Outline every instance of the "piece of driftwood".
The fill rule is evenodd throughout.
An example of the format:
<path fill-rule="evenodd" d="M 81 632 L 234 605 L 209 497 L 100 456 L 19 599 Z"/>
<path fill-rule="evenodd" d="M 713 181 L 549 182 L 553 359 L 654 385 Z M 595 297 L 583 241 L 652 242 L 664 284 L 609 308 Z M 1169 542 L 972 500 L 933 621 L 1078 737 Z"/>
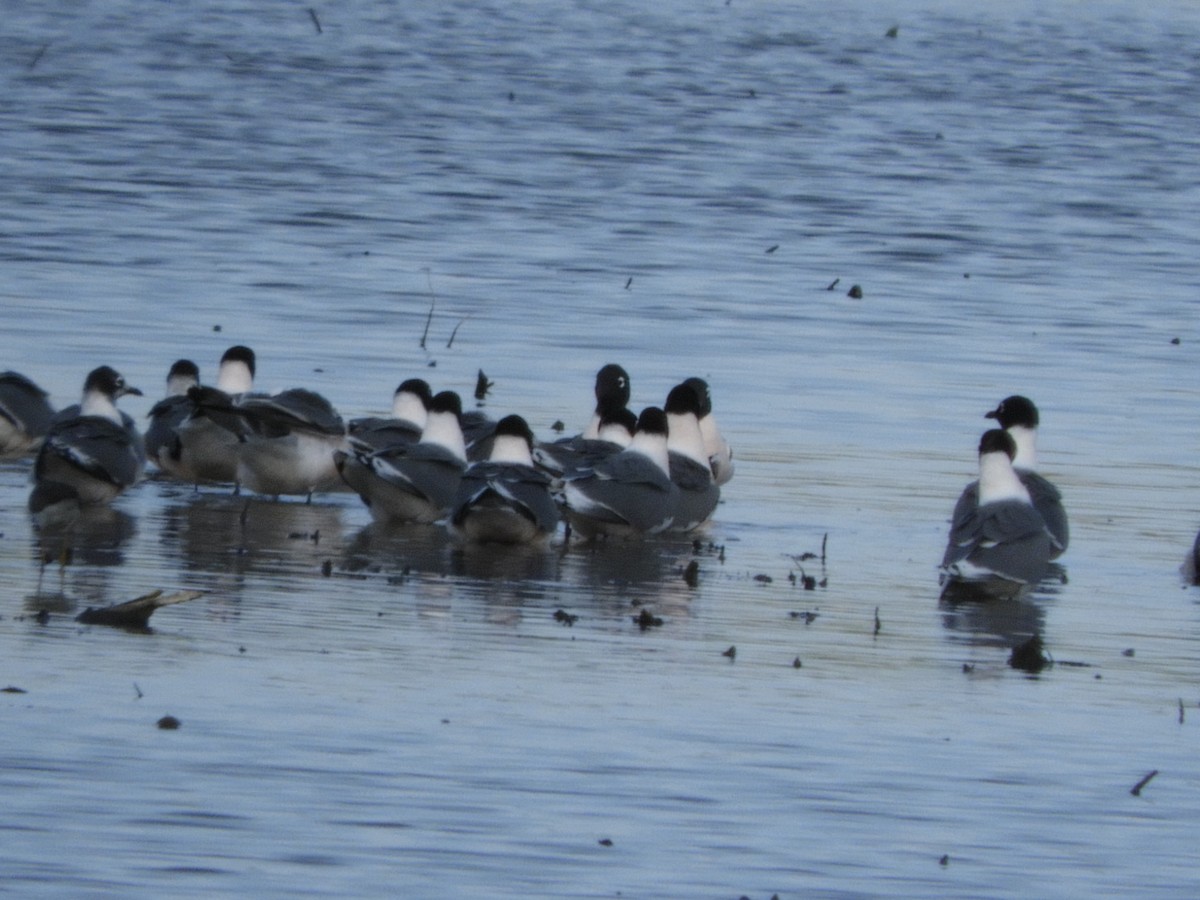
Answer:
<path fill-rule="evenodd" d="M 132 600 L 100 608 L 89 607 L 76 617 L 76 621 L 86 624 L 98 624 L 130 629 L 146 629 L 151 615 L 159 608 L 192 600 L 203 595 L 205 591 L 187 590 L 163 596 L 163 590 L 157 590 Z"/>

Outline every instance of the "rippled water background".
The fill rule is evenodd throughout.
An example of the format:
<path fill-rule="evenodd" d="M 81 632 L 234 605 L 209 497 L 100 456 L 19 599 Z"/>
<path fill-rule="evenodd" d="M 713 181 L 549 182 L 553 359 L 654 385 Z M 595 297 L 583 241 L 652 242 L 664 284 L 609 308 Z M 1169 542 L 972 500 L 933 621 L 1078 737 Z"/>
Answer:
<path fill-rule="evenodd" d="M 90 367 L 110 362 L 148 393 L 125 407 L 143 416 L 175 357 L 191 356 L 211 378 L 224 347 L 246 342 L 259 352 L 261 387 L 312 386 L 351 416 L 385 411 L 396 383 L 415 374 L 469 395 L 480 367 L 495 381 L 488 413 L 523 412 L 544 437 L 555 420 L 582 427 L 596 368 L 618 360 L 632 373 L 635 405 L 658 403 L 680 377 L 706 375 L 739 468 L 699 549 L 683 542 L 505 557 L 453 553 L 437 532 L 377 534 L 354 496 L 273 503 L 149 480 L 91 523 L 70 566 L 41 570 L 25 510 L 28 462 L 0 466 L 0 682 L 26 692 L 0 694 L 0 889 L 26 896 L 375 895 L 444 897 L 1189 896 L 1199 891 L 1194 834 L 1200 815 L 1200 603 L 1178 570 L 1197 528 L 1197 202 L 1200 198 L 1200 11 L 1191 4 L 909 2 L 895 5 L 714 2 L 500 4 L 353 2 L 318 8 L 239 1 L 148 5 L 117 1 L 7 9 L 0 49 L 3 367 L 26 372 L 67 405 Z M 1063 488 L 1074 527 L 1064 582 L 1016 606 L 939 610 L 936 580 L 950 506 L 972 473 L 983 413 L 1009 392 L 1029 393 L 1042 408 L 1042 469 Z M 76 612 L 157 589 L 205 588 L 204 598 L 156 613 L 150 636 L 75 624 Z M 1036 631 L 1058 664 L 1033 678 L 1007 666 L 1009 648 Z M 631 620 L 642 605 L 664 620 L 644 633 Z M 702 575 L 693 589 L 679 573 L 695 557 Z M 806 592 L 798 568 L 827 582 Z"/>

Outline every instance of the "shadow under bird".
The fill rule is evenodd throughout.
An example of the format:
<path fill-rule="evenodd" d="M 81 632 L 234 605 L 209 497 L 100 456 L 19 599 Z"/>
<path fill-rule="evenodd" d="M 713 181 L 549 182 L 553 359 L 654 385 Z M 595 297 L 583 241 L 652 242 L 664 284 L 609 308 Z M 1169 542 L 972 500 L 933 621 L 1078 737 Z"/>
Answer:
<path fill-rule="evenodd" d="M 1066 551 L 1069 543 L 1069 524 L 1060 492 L 1054 484 L 1037 472 L 1037 431 L 1039 424 L 1039 413 L 1035 404 L 1027 398 L 1019 395 L 1013 395 L 1003 399 L 996 408 L 985 414 L 985 418 L 994 419 L 1014 439 L 1016 450 L 1013 467 L 1029 494 L 1033 505 L 1041 515 L 1051 535 L 1051 559 L 1056 559 Z M 971 484 L 964 492 L 955 511 L 955 519 L 963 515 L 970 506 L 978 502 L 977 484 Z"/>
<path fill-rule="evenodd" d="M 527 544 L 547 541 L 558 527 L 559 513 L 550 490 L 550 476 L 534 467 L 531 454 L 533 435 L 526 421 L 520 415 L 508 415 L 496 423 L 491 454 L 488 460 L 473 463 L 462 477 L 449 520 L 451 532 L 463 540 L 480 543 Z"/>
<path fill-rule="evenodd" d="M 85 382 L 78 415 L 56 420 L 47 433 L 34 465 L 35 484 L 57 482 L 74 490 L 80 503 L 85 505 L 108 502 L 140 479 L 144 466 L 144 453 L 141 437 L 116 407 L 117 400 L 124 395 L 141 395 L 141 391 L 126 384 L 122 376 L 109 366 L 102 366 L 89 373 Z"/>
<path fill-rule="evenodd" d="M 432 523 L 444 518 L 454 501 L 467 463 L 461 424 L 462 407 L 459 395 L 452 391 L 443 391 L 431 398 L 426 424 L 419 442 L 409 445 L 397 445 L 374 452 L 354 451 L 336 453 L 333 459 L 344 482 L 361 497 L 375 520 L 382 523 L 395 522 Z"/>
<path fill-rule="evenodd" d="M 666 413 L 659 407 L 648 407 L 640 414 L 635 434 L 628 448 L 600 462 L 591 471 L 565 479 L 559 501 L 569 524 L 585 541 L 604 536 L 631 538 L 661 532 L 670 526 L 674 519 L 679 490 L 670 477 L 667 445 L 668 429 Z"/>
<path fill-rule="evenodd" d="M 48 394 L 26 376 L 13 371 L 0 372 L 0 456 L 13 456 L 25 454 L 38 448 L 49 428 L 55 413 L 48 399 Z"/>
<path fill-rule="evenodd" d="M 978 502 L 974 505 L 957 503 L 942 566 L 946 596 L 1012 597 L 1030 590 L 1046 573 L 1051 556 L 1052 538 L 1041 515 L 1033 506 L 1029 493 L 1011 464 L 1016 452 L 1016 442 L 1004 429 L 992 429 L 983 434 L 979 446 Z"/>
<path fill-rule="evenodd" d="M 664 407 L 668 426 L 667 447 L 671 480 L 679 489 L 674 519 L 670 527 L 672 531 L 688 532 L 709 521 L 720 499 L 720 488 L 717 484 L 706 452 L 699 422 L 701 399 L 693 384 L 685 382 L 674 387 L 669 393 Z"/>

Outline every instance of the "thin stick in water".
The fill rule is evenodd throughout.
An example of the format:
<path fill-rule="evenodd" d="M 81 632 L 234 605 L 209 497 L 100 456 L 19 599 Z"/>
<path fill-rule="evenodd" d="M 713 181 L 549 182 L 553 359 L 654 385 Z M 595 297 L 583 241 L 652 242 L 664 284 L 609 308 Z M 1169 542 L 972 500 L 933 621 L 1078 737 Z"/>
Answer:
<path fill-rule="evenodd" d="M 1139 796 L 1143 788 L 1157 775 L 1159 770 L 1156 769 L 1151 771 L 1138 782 L 1129 792 L 1134 796 Z"/>

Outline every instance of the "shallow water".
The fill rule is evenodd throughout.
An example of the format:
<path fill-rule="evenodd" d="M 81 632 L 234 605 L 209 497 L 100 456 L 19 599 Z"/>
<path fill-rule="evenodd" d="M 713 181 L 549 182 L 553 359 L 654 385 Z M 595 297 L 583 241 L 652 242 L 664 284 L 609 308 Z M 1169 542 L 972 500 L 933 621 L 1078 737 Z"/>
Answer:
<path fill-rule="evenodd" d="M 353 495 L 279 502 L 149 480 L 88 521 L 69 565 L 43 567 L 25 510 L 29 461 L 0 464 L 0 682 L 26 691 L 0 695 L 0 868 L 20 895 L 148 896 L 205 894 L 626 897 L 1194 895 L 1200 604 L 1178 571 L 1195 533 L 1196 228 L 1199 14 L 1188 4 L 1016 4 L 984 13 L 955 2 L 811 9 L 757 3 L 508 5 L 356 3 L 308 12 L 229 1 L 154 10 L 117 2 L 62 11 L 10 10 L 0 45 L 4 288 L 5 359 L 69 404 L 90 367 L 110 362 L 148 394 L 122 403 L 144 415 L 175 357 L 193 357 L 207 376 L 232 342 L 256 348 L 262 388 L 310 385 L 351 416 L 384 412 L 396 383 L 415 374 L 469 396 L 480 367 L 496 382 L 485 411 L 524 413 L 541 436 L 584 425 L 595 369 L 616 360 L 632 372 L 635 405 L 659 403 L 682 376 L 706 375 L 739 468 L 699 545 L 683 541 L 509 555 L 457 552 L 435 528 L 382 534 Z M 1021 604 L 939 609 L 936 573 L 952 503 L 972 474 L 983 413 L 1014 391 L 1034 396 L 1042 410 L 1041 468 L 1064 490 L 1073 529 L 1063 575 Z M 155 590 L 205 589 L 205 597 L 157 612 L 150 635 L 75 624 L 77 612 Z M 1034 678 L 1007 666 L 1009 649 L 1038 632 L 1056 664 Z M 633 620 L 646 607 L 663 622 L 643 631 Z M 694 589 L 681 576 L 690 559 L 701 565 Z"/>

